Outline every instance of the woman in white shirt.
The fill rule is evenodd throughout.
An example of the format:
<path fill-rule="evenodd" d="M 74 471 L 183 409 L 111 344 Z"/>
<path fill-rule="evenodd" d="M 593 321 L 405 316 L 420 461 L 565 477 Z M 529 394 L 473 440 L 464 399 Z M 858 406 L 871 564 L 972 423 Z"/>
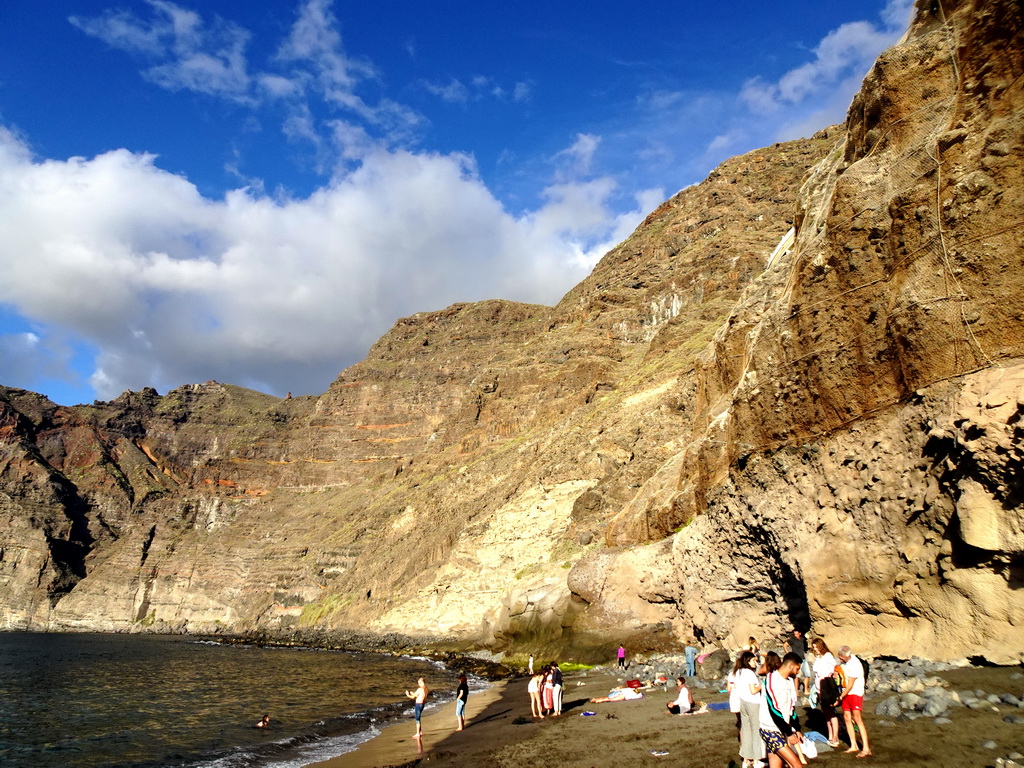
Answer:
<path fill-rule="evenodd" d="M 822 695 L 822 682 L 827 679 L 831 680 L 838 662 L 825 643 L 821 638 L 814 638 L 810 644 L 816 657 L 813 667 L 814 679 L 814 689 L 817 695 L 818 706 L 826 720 L 827 728 L 827 739 L 829 744 L 834 747 L 839 744 L 839 722 L 835 707 L 836 703 L 830 689 L 831 685 L 826 687 L 825 696 Z"/>
<path fill-rule="evenodd" d="M 750 651 L 743 651 L 738 658 L 731 677 L 733 686 L 730 696 L 730 702 L 735 698 L 739 713 L 740 749 L 739 753 L 742 759 L 744 768 L 753 768 L 758 762 L 765 759 L 764 743 L 759 733 L 759 723 L 762 687 L 756 672 L 759 663 L 755 655 Z"/>

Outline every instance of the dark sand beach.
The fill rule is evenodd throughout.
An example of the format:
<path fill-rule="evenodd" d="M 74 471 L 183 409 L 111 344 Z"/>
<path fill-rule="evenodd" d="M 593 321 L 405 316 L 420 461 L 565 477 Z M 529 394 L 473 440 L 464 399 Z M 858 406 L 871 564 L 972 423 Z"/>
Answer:
<path fill-rule="evenodd" d="M 604 670 L 566 676 L 564 716 L 537 721 L 531 719 L 525 677 L 505 683 L 471 697 L 467 730 L 454 733 L 454 704 L 443 705 L 424 718 L 423 756 L 418 753 L 411 720 L 394 723 L 353 753 L 318 764 L 322 768 L 372 768 L 379 766 L 434 765 L 456 768 L 494 767 L 499 768 L 586 768 L 612 765 L 623 767 L 665 764 L 695 768 L 724 768 L 734 761 L 739 765 L 734 715 L 725 710 L 690 716 L 668 716 L 664 706 L 675 694 L 658 689 L 647 691 L 644 700 L 590 705 L 589 698 L 603 696 L 622 679 Z M 875 757 L 862 760 L 838 750 L 820 755 L 811 765 L 834 767 L 872 763 L 896 768 L 990 766 L 1013 752 L 1024 753 L 1024 724 L 1007 723 L 1003 718 L 1024 715 L 1024 710 L 1006 705 L 978 711 L 960 707 L 949 713 L 950 723 L 937 723 L 931 718 L 889 721 L 873 714 L 874 708 L 887 694 L 872 694 L 865 702 L 865 718 Z M 1020 668 L 971 668 L 942 673 L 954 689 L 982 689 L 990 693 L 1024 694 L 1024 679 L 1010 679 Z M 717 691 L 694 689 L 696 698 L 711 702 L 727 700 Z M 584 710 L 596 711 L 596 716 L 581 717 Z M 991 739 L 996 748 L 981 746 Z M 652 751 L 668 752 L 663 756 L 653 756 Z"/>

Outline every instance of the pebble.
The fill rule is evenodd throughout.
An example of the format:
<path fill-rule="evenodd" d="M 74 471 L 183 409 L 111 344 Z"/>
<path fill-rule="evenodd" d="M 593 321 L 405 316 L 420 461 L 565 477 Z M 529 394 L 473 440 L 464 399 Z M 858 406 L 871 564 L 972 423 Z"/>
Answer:
<path fill-rule="evenodd" d="M 1008 759 L 1016 761 L 1024 760 L 1024 755 L 1019 752 L 1013 752 L 1008 755 Z"/>
<path fill-rule="evenodd" d="M 882 719 L 876 722 L 878 725 L 888 727 L 894 727 L 895 723 L 892 721 L 886 719 Z"/>
<path fill-rule="evenodd" d="M 1018 715 L 1009 715 L 1003 718 L 1005 722 L 1020 725 L 1024 725 L 1024 716 Z"/>
<path fill-rule="evenodd" d="M 933 720 L 935 724 L 943 725 L 952 723 L 952 720 L 946 717 L 937 717 Z"/>
<path fill-rule="evenodd" d="M 981 748 L 986 749 L 995 749 L 999 746 L 995 741 L 991 740 L 986 740 L 980 744 Z"/>

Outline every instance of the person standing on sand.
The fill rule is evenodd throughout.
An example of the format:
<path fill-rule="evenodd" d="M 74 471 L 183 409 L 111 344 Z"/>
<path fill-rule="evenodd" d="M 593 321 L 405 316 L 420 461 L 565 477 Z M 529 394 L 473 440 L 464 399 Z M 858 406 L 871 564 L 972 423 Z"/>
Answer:
<path fill-rule="evenodd" d="M 699 650 L 695 645 L 696 639 L 691 636 L 688 640 L 684 650 L 687 677 L 696 677 L 696 660 Z"/>
<path fill-rule="evenodd" d="M 541 696 L 541 687 L 543 676 L 539 673 L 535 673 L 531 678 L 528 685 L 528 691 L 531 703 L 531 714 L 534 719 L 543 719 L 543 710 Z"/>
<path fill-rule="evenodd" d="M 618 666 L 621 669 L 625 669 L 626 650 L 624 646 L 620 645 L 617 652 Z"/>
<path fill-rule="evenodd" d="M 840 696 L 845 725 L 852 746 L 845 752 L 857 752 L 857 757 L 867 757 L 872 755 L 869 745 L 868 734 L 862 716 L 863 698 L 865 690 L 865 673 L 863 663 L 852 652 L 849 646 L 843 645 L 837 653 L 846 679 L 846 684 Z M 857 732 L 859 732 L 863 747 L 858 752 L 857 739 Z"/>
<path fill-rule="evenodd" d="M 752 768 L 765 759 L 764 743 L 759 735 L 759 726 L 762 685 L 756 673 L 758 661 L 751 651 L 742 651 L 734 670 L 734 689 L 739 700 L 740 740 L 740 755 L 743 760 L 743 768 Z"/>
<path fill-rule="evenodd" d="M 803 633 L 799 630 L 794 628 L 791 633 L 791 637 L 785 643 L 786 650 L 794 653 L 801 658 L 801 669 L 796 680 L 798 694 L 809 695 L 809 687 L 810 667 L 807 661 L 807 642 Z"/>
<path fill-rule="evenodd" d="M 467 676 L 464 674 L 459 676 L 459 683 L 456 692 L 456 711 L 457 731 L 462 731 L 465 727 L 465 708 L 467 703 L 469 690 L 467 680 Z"/>
<path fill-rule="evenodd" d="M 837 690 L 833 675 L 836 669 L 837 661 L 822 638 L 813 638 L 811 645 L 816 657 L 812 669 L 814 676 L 814 696 L 817 705 L 826 721 L 827 741 L 832 748 L 839 747 L 839 725 L 836 710 L 840 691 Z"/>
<path fill-rule="evenodd" d="M 528 674 L 533 675 L 534 673 L 534 657 L 532 653 L 529 655 L 528 666 Z"/>
<path fill-rule="evenodd" d="M 559 717 L 562 713 L 563 691 L 563 675 L 557 662 L 552 662 L 551 669 L 552 695 L 553 715 Z"/>
<path fill-rule="evenodd" d="M 785 655 L 779 668 L 768 675 L 764 688 L 764 696 L 761 701 L 759 715 L 759 733 L 765 745 L 770 768 L 780 768 L 785 765 L 791 768 L 801 768 L 801 762 L 794 748 L 801 740 L 796 710 L 796 703 L 795 687 L 791 681 L 799 672 L 801 660 L 796 654 L 790 652 Z"/>
<path fill-rule="evenodd" d="M 419 739 L 422 737 L 422 730 L 421 717 L 429 691 L 426 685 L 425 681 L 422 677 L 418 679 L 418 684 L 415 691 L 406 690 L 405 693 L 407 697 L 414 700 L 414 715 L 416 726 L 416 732 L 414 738 Z"/>
<path fill-rule="evenodd" d="M 553 698 L 553 689 L 552 668 L 550 664 L 544 666 L 543 671 L 543 677 L 541 689 L 543 707 L 542 712 L 549 715 L 553 714 L 554 707 Z"/>

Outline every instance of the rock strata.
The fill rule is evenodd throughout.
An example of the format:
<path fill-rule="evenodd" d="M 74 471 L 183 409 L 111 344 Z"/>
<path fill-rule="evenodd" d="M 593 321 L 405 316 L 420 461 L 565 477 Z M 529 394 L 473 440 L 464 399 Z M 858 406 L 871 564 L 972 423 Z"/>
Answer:
<path fill-rule="evenodd" d="M 868 74 L 843 126 L 733 158 L 659 207 L 554 308 L 491 300 L 403 318 L 321 396 L 282 400 L 218 382 L 122 395 L 114 401 L 65 409 L 32 392 L 0 387 L 0 627 L 129 631 L 397 636 L 456 648 L 531 646 L 602 655 L 624 639 L 634 646 L 673 647 L 690 635 L 724 648 L 810 626 L 833 644 L 898 658 L 1020 660 L 1024 606 L 1024 440 L 1024 300 L 1020 280 L 1024 235 L 1024 24 L 1020 4 L 1009 0 L 947 0 L 920 4 L 909 32 Z M 957 708 L 944 689 L 892 670 L 884 680 L 902 716 Z"/>

